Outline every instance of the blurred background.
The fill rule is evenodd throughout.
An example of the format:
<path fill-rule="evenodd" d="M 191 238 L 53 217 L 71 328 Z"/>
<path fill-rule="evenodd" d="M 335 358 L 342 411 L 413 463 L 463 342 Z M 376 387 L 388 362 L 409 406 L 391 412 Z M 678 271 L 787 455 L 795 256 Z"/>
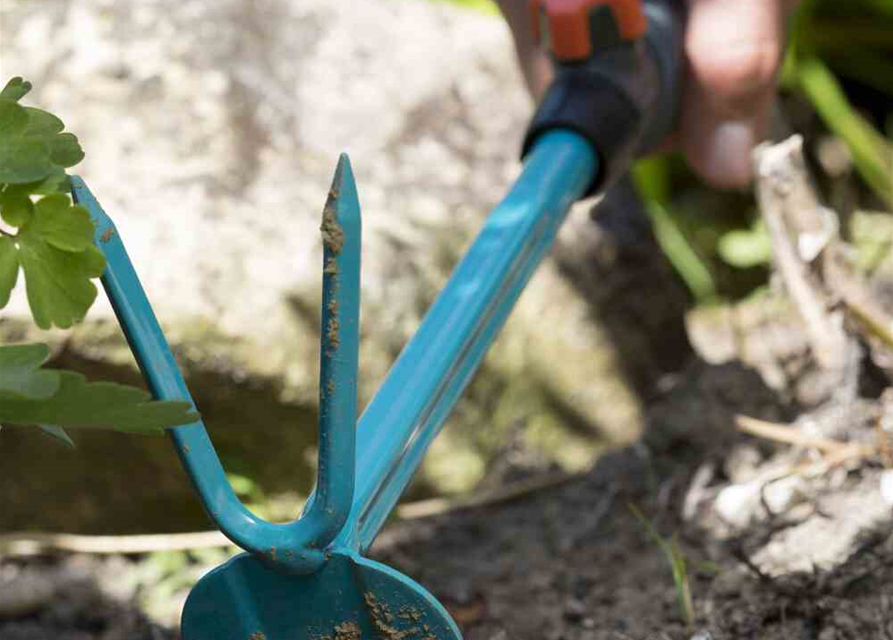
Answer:
<path fill-rule="evenodd" d="M 315 462 L 321 254 L 318 221 L 339 152 L 352 155 L 364 218 L 360 403 L 368 401 L 487 214 L 519 171 L 518 150 L 532 107 L 516 64 L 509 31 L 489 1 L 373 0 L 348 4 L 314 0 L 142 0 L 5 0 L 0 7 L 0 82 L 19 75 L 35 84 L 26 102 L 58 114 L 79 138 L 87 158 L 76 168 L 116 222 L 235 488 L 255 510 L 274 519 L 291 519 L 311 489 Z M 675 155 L 640 161 L 632 173 L 636 191 L 620 189 L 600 205 L 579 203 L 443 433 L 436 441 L 406 499 L 455 496 L 543 472 L 584 470 L 604 449 L 635 441 L 643 429 L 643 409 L 694 356 L 717 362 L 742 357 L 749 331 L 779 310 L 769 294 L 771 247 L 750 193 L 717 192 L 702 185 Z M 893 268 L 889 255 L 893 240 L 893 0 L 805 0 L 791 23 L 790 45 L 781 78 L 780 121 L 805 136 L 807 157 L 824 199 L 841 215 L 842 235 L 856 246 L 860 266 L 872 274 Z M 167 441 L 108 433 L 77 433 L 77 450 L 69 450 L 33 430 L 6 428 L 0 432 L 0 532 L 28 530 L 97 534 L 201 531 L 210 527 Z M 22 286 L 0 318 L 0 342 L 51 341 L 56 365 L 83 371 L 91 378 L 140 383 L 139 375 L 107 303 L 100 299 L 76 330 L 46 334 L 32 328 Z M 166 616 L 173 593 L 183 594 L 188 554 L 154 554 L 146 571 L 154 590 L 140 592 Z"/>

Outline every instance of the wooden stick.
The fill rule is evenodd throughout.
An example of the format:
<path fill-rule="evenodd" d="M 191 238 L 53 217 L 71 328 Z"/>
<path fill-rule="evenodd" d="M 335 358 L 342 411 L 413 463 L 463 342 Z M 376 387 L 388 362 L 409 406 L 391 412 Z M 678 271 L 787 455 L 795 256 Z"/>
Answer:
<path fill-rule="evenodd" d="M 777 145 L 762 144 L 752 153 L 757 181 L 757 195 L 761 213 L 771 240 L 775 264 L 789 294 L 804 321 L 806 332 L 814 357 L 823 369 L 842 371 L 846 362 L 847 340 L 843 329 L 830 317 L 822 291 L 810 278 L 806 262 L 794 244 L 793 234 L 800 241 L 800 228 L 817 225 L 824 211 L 821 207 L 810 184 L 802 154 L 802 136 L 796 135 Z"/>
<path fill-rule="evenodd" d="M 837 455 L 847 452 L 860 451 L 864 455 L 873 455 L 876 451 L 876 447 L 857 443 L 850 443 L 832 439 L 806 435 L 799 431 L 791 425 L 766 421 L 747 416 L 739 415 L 735 417 L 736 428 L 740 431 L 762 438 L 808 448 L 813 448 L 832 455 Z"/>
<path fill-rule="evenodd" d="M 219 530 L 188 533 L 121 535 L 83 535 L 63 533 L 29 532 L 15 532 L 0 534 L 0 557 L 25 557 L 60 552 L 95 554 L 99 555 L 142 554 L 163 551 L 185 551 L 193 549 L 234 546 Z M 422 518 L 509 501 L 537 491 L 553 488 L 585 475 L 588 470 L 574 473 L 558 472 L 539 475 L 488 491 L 454 499 L 437 498 L 398 505 L 395 515 L 406 520 Z"/>
<path fill-rule="evenodd" d="M 118 554 L 141 554 L 162 551 L 183 551 L 191 549 L 234 546 L 220 531 L 204 531 L 200 532 L 164 534 L 114 535 L 83 535 L 63 533 L 28 532 L 16 532 L 0 534 L 0 556 L 27 556 L 42 555 L 53 552 L 69 552 L 107 555 Z"/>

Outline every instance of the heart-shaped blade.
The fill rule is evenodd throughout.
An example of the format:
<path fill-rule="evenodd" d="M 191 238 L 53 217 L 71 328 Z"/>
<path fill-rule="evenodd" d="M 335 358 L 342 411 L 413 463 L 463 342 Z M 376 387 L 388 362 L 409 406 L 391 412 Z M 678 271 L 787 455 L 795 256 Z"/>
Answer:
<path fill-rule="evenodd" d="M 460 631 L 443 606 L 418 583 L 393 569 L 350 552 L 333 552 L 322 568 L 310 575 L 289 575 L 276 571 L 249 554 L 241 554 L 203 577 L 188 596 L 182 617 L 182 639 L 187 640 L 463 640 Z"/>

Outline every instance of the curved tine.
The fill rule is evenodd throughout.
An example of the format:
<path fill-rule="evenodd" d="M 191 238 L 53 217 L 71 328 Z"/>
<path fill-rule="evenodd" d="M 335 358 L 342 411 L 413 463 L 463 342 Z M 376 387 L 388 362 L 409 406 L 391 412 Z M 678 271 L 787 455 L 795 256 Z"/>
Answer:
<path fill-rule="evenodd" d="M 316 516 L 285 524 L 273 524 L 257 516 L 243 505 L 233 491 L 202 422 L 168 430 L 182 464 L 187 472 L 209 516 L 229 539 L 280 570 L 303 574 L 315 572 L 325 560 L 323 550 L 338 532 L 323 516 L 332 512 L 322 507 Z M 75 201 L 87 208 L 96 225 L 95 242 L 107 259 L 107 266 L 102 278 L 102 283 L 146 382 L 155 397 L 162 400 L 173 399 L 193 401 L 115 226 L 80 177 L 72 175 L 72 194 Z M 320 475 L 325 478 L 333 467 L 330 455 L 328 460 L 320 462 Z M 353 474 L 349 482 L 328 493 L 333 496 L 342 496 L 346 486 L 353 490 Z M 357 345 L 346 330 L 343 337 L 344 345 Z M 345 446 L 336 438 L 334 455 Z M 332 500 L 325 500 L 325 506 L 333 510 Z M 334 449 L 320 444 L 320 451 Z M 355 281 L 359 282 L 358 260 Z M 355 445 L 352 441 L 348 443 L 351 453 Z M 328 481 L 322 481 L 319 486 L 328 486 Z M 348 394 L 346 386 L 340 399 Z M 356 322 L 344 326 L 358 326 Z M 356 350 L 352 359 L 356 363 Z"/>

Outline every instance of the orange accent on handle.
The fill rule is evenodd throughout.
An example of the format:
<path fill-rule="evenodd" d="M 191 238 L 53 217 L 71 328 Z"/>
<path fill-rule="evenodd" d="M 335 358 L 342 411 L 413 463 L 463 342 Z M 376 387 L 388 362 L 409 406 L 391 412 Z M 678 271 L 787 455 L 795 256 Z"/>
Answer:
<path fill-rule="evenodd" d="M 592 55 L 594 49 L 589 18 L 590 11 L 597 6 L 606 5 L 610 6 L 622 38 L 626 40 L 634 40 L 645 34 L 647 23 L 641 0 L 530 0 L 531 24 L 535 41 L 539 44 L 543 39 L 540 22 L 544 13 L 548 26 L 551 51 L 557 60 L 577 60 L 584 59 Z"/>

